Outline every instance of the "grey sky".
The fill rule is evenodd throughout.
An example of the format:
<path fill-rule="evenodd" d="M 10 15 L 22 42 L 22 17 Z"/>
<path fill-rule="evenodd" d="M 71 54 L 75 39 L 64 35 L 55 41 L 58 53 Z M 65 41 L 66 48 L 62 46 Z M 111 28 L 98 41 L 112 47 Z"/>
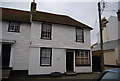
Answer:
<path fill-rule="evenodd" d="M 97 37 L 96 33 L 97 34 L 99 30 L 98 23 L 98 14 L 97 3 L 99 2 L 36 2 L 37 4 L 37 10 L 40 11 L 48 12 L 52 13 L 59 14 L 67 15 L 75 19 L 88 25 L 92 27 L 94 29 L 91 32 L 91 44 L 93 44 L 97 42 Z M 28 10 L 26 11 L 30 10 L 30 2 L 2 2 L 2 7 L 12 8 L 17 9 L 24 10 Z M 115 2 L 110 2 L 108 3 L 107 1 L 106 5 L 106 9 L 104 9 L 108 11 L 104 11 L 102 15 L 103 16 L 107 17 L 108 18 L 110 17 L 108 16 L 114 15 L 112 16 L 117 16 L 115 11 L 117 11 L 117 6 L 119 5 Z M 97 21 L 95 24 L 96 19 Z M 111 10 L 116 10 L 114 11 Z"/>

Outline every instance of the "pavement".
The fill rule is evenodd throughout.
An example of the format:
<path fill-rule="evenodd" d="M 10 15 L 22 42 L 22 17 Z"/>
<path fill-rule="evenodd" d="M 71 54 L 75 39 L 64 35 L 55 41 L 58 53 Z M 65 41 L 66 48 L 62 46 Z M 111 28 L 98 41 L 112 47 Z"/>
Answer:
<path fill-rule="evenodd" d="M 101 73 L 80 73 L 82 74 L 71 75 L 67 76 L 69 75 L 56 76 L 58 77 L 48 75 L 44 76 L 27 76 L 29 75 L 25 76 L 13 76 L 6 80 L 1 80 L 4 81 L 67 81 L 65 80 L 70 81 L 92 81 L 93 78 L 99 74 Z"/>

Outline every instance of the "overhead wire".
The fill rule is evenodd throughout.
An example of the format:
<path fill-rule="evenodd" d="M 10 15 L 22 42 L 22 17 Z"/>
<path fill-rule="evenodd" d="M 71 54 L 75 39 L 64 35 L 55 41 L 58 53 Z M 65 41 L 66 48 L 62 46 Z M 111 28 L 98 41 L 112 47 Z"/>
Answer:
<path fill-rule="evenodd" d="M 111 7 L 118 3 L 119 2 L 116 2 L 112 4 L 108 6 L 107 7 L 107 3 L 105 9 L 103 10 L 106 11 L 112 11 L 117 12 L 117 10 L 111 10 L 110 7 Z M 104 10 L 106 9 L 108 9 L 108 10 Z"/>
<path fill-rule="evenodd" d="M 101 0 L 100 3 L 102 4 L 101 13 L 101 14 L 105 11 L 111 11 L 118 12 L 115 10 L 104 10 L 106 9 L 110 9 L 110 7 L 111 7 L 118 3 L 119 2 L 116 2 L 108 6 L 107 4 L 108 3 L 103 0 Z M 98 17 L 96 17 L 94 25 L 95 28 L 98 22 Z M 108 37 L 107 40 L 109 40 Z M 107 31 L 106 33 L 108 34 Z"/>
<path fill-rule="evenodd" d="M 109 8 L 118 3 L 119 2 L 114 2 L 114 3 L 108 6 L 106 4 L 107 8 L 106 6 L 107 9 L 109 6 Z"/>

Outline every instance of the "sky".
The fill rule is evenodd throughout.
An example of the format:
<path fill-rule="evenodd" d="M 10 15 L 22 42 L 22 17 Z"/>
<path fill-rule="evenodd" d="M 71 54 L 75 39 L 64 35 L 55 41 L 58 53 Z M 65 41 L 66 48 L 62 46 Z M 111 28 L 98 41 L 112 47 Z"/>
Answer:
<path fill-rule="evenodd" d="M 91 45 L 92 45 L 98 41 L 97 33 L 99 32 L 99 28 L 98 9 L 97 5 L 98 1 L 104 1 L 102 0 L 83 0 L 85 1 L 81 0 L 35 0 L 35 1 L 37 4 L 37 11 L 40 11 L 52 13 L 64 15 L 67 15 L 73 18 L 78 21 L 83 23 L 93 28 L 93 30 L 91 32 Z M 14 0 L 2 0 L 0 6 L 1 7 L 17 9 L 21 10 L 25 10 L 29 11 L 30 9 L 31 2 L 34 0 L 20 0 L 22 1 Z M 118 7 L 118 3 L 116 3 L 120 0 L 106 0 L 108 1 L 103 0 L 105 1 L 105 7 L 103 12 L 102 13 L 102 17 L 110 18 L 108 17 L 113 16 L 117 16 L 116 11 L 117 13 Z M 101 5 L 102 7 L 102 4 Z"/>

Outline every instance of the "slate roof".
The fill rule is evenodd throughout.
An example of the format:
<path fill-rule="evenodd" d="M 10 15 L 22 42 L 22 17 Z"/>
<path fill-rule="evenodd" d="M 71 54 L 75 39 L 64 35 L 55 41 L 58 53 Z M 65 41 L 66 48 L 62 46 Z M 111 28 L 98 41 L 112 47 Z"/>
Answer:
<path fill-rule="evenodd" d="M 73 26 L 83 28 L 87 28 L 92 30 L 92 28 L 74 19 L 70 17 L 65 15 L 61 15 L 50 13 L 38 11 L 35 12 L 31 14 L 33 14 L 32 17 L 32 21 L 48 22 L 50 23 L 59 24 Z M 26 11 L 13 9 L 8 8 L 0 8 L 1 9 L 2 9 L 2 20 L 12 21 L 25 22 L 30 22 L 30 11 Z"/>
<path fill-rule="evenodd" d="M 113 50 L 120 45 L 120 39 L 117 40 L 106 42 L 103 44 L 103 49 L 106 50 Z M 99 43 L 96 47 L 92 48 L 92 51 L 95 51 L 100 50 L 100 45 Z"/>

